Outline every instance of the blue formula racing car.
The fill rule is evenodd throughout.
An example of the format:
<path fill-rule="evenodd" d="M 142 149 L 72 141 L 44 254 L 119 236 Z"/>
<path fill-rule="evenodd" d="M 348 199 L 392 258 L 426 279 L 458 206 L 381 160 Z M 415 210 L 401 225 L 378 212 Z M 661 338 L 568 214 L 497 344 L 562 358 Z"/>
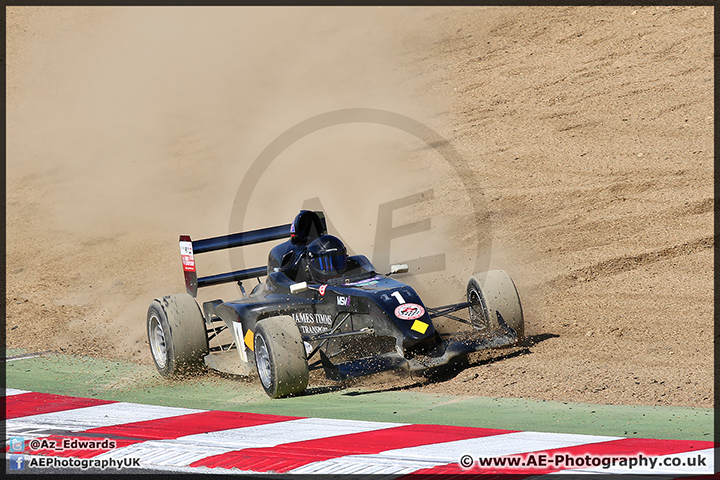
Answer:
<path fill-rule="evenodd" d="M 421 370 L 441 366 L 471 352 L 513 345 L 522 339 L 524 332 L 523 312 L 515 285 L 506 272 L 494 270 L 473 275 L 467 284 L 467 301 L 434 308 L 426 307 L 414 289 L 390 276 L 408 272 L 408 265 L 393 265 L 388 274 L 379 274 L 364 255 L 348 256 L 346 248 L 338 238 L 328 234 L 323 212 L 302 210 L 290 224 L 194 241 L 184 234 L 179 241 L 187 293 L 156 298 L 148 309 L 147 328 L 150 349 L 158 371 L 164 376 L 171 377 L 206 368 L 246 376 L 257 374 L 266 393 L 273 398 L 299 394 L 307 390 L 310 370 L 322 369 L 328 378 L 337 381 L 392 369 Z M 206 252 L 286 239 L 270 250 L 267 265 L 198 278 L 194 255 Z M 195 299 L 199 288 L 237 281 L 243 297 L 231 301 L 215 300 L 203 302 L 201 309 Z M 439 333 L 432 320 L 442 316 L 459 322 L 457 332 Z M 257 277 L 257 283 L 248 295 L 241 282 Z"/>

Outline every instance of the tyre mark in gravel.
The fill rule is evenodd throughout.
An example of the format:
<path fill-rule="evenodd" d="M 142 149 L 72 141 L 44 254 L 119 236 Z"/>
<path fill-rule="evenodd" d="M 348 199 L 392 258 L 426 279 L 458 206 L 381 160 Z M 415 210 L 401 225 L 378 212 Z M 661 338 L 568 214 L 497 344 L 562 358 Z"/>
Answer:
<path fill-rule="evenodd" d="M 566 287 L 585 282 L 595 280 L 601 277 L 612 275 L 631 270 L 653 263 L 675 257 L 696 253 L 714 246 L 714 236 L 709 236 L 694 241 L 654 251 L 636 255 L 622 256 L 579 269 L 573 271 L 566 275 L 560 276 L 549 282 L 545 285 L 553 287 Z"/>

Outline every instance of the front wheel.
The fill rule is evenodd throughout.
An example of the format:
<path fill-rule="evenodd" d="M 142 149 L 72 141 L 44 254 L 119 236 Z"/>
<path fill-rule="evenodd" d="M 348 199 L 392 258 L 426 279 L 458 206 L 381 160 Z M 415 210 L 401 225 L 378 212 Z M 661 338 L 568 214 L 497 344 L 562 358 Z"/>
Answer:
<path fill-rule="evenodd" d="M 266 393 L 272 398 L 279 398 L 300 393 L 306 390 L 309 380 L 309 371 L 304 344 L 298 328 L 291 316 L 278 316 L 265 319 L 257 323 L 254 341 L 255 360 L 259 377 Z"/>
<path fill-rule="evenodd" d="M 195 300 L 189 294 L 180 294 L 155 299 L 150 305 L 147 316 L 147 326 L 148 340 L 154 362 L 160 374 L 166 377 L 170 377 L 194 372 L 202 369 L 204 357 L 209 352 L 207 335 L 203 316 Z"/>
<path fill-rule="evenodd" d="M 501 328 L 497 317 L 499 317 L 516 332 L 518 344 L 524 337 L 524 322 L 522 309 L 518 293 L 514 283 L 509 275 L 504 270 L 493 270 L 472 275 L 467 287 L 467 300 L 471 303 L 469 310 L 471 322 L 477 330 L 489 330 Z"/>

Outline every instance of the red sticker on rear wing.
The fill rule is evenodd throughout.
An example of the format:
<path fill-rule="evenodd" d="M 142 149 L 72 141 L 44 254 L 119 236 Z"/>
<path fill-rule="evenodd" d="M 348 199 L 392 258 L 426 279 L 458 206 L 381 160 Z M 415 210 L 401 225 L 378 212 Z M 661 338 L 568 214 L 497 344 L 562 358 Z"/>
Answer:
<path fill-rule="evenodd" d="M 198 283 L 194 256 L 192 242 L 190 236 L 182 235 L 179 240 L 179 244 L 187 292 L 194 297 L 196 297 Z"/>
<path fill-rule="evenodd" d="M 181 240 L 179 243 L 183 268 L 184 271 L 189 271 L 194 272 L 196 271 L 192 245 L 192 241 L 184 241 L 181 236 Z"/>
<path fill-rule="evenodd" d="M 254 244 L 282 239 L 290 236 L 291 224 L 287 224 L 267 228 L 198 240 L 194 241 L 187 235 L 180 236 L 179 244 L 183 269 L 187 291 L 191 296 L 196 297 L 198 288 L 236 281 L 263 276 L 267 274 L 266 266 L 245 269 L 198 278 L 195 259 L 194 255 L 202 253 Z"/>

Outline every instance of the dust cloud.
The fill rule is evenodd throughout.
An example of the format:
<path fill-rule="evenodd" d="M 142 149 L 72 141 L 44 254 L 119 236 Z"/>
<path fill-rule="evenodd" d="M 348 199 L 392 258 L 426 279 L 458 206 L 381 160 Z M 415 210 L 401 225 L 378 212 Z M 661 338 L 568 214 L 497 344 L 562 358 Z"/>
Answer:
<path fill-rule="evenodd" d="M 32 349 L 53 348 L 146 361 L 144 315 L 151 298 L 184 291 L 176 240 L 180 233 L 197 239 L 230 233 L 238 188 L 258 154 L 285 130 L 315 115 L 347 108 L 369 108 L 401 114 L 432 127 L 433 118 L 445 108 L 441 99 L 427 96 L 418 101 L 416 80 L 403 56 L 406 41 L 417 47 L 435 40 L 420 27 L 430 12 L 420 9 L 355 8 L 155 7 L 133 8 L 19 7 L 8 9 L 8 118 L 7 137 L 8 343 Z M 288 223 L 306 202 L 322 204 L 333 227 L 353 251 L 374 258 L 379 204 L 424 192 L 432 195 L 421 204 L 394 211 L 394 227 L 430 217 L 430 229 L 391 241 L 377 270 L 384 271 L 390 264 L 444 253 L 447 260 L 423 276 L 416 271 L 417 288 L 430 304 L 459 296 L 472 269 L 455 234 L 468 215 L 466 196 L 457 186 L 456 174 L 436 151 L 408 133 L 382 125 L 355 123 L 328 128 L 303 138 L 283 152 L 258 179 L 242 227 L 250 229 Z M 239 268 L 227 251 L 198 258 L 200 275 Z M 200 300 L 238 296 L 238 287 L 231 285 L 202 291 Z M 453 291 L 432 285 L 440 271 L 457 268 Z M 264 264 L 269 246 L 263 245 L 242 253 L 250 263 Z M 445 197 L 460 198 L 457 208 L 447 213 Z M 16 328 L 39 317 L 45 319 L 28 330 Z"/>

